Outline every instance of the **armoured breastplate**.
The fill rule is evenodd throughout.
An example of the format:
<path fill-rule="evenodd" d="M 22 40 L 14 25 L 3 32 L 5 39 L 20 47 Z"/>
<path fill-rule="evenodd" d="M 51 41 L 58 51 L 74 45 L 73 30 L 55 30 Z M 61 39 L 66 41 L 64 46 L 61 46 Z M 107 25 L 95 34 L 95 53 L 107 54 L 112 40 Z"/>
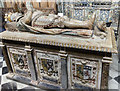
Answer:
<path fill-rule="evenodd" d="M 35 27 L 47 28 L 58 27 L 59 26 L 61 21 L 59 16 L 50 14 L 49 15 L 45 16 L 47 15 L 39 15 L 35 17 L 32 21 L 32 26 Z"/>

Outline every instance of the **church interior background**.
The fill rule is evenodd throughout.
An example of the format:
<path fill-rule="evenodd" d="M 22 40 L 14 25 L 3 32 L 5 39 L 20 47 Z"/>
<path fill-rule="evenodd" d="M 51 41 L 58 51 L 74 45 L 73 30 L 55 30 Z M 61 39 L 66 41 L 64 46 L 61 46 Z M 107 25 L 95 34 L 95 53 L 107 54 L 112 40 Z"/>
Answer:
<path fill-rule="evenodd" d="M 119 91 L 120 89 L 120 42 L 120 32 L 119 34 L 120 28 L 120 1 L 118 0 L 0 0 L 0 37 L 0 48 L 0 90 L 4 91 L 12 89 L 13 91 L 20 90 L 38 90 L 42 91 L 41 87 L 38 86 L 40 81 L 42 82 L 43 86 L 47 86 L 47 90 L 50 89 L 58 89 L 58 87 L 64 89 L 68 88 L 71 89 L 81 89 L 85 90 L 86 89 L 89 91 L 89 89 L 93 88 L 102 89 L 106 89 Z M 72 40 L 77 41 L 81 41 L 76 36 L 76 34 L 72 35 L 75 39 L 69 39 L 69 38 L 65 40 L 58 35 L 58 37 L 57 38 L 55 34 L 56 39 L 55 42 L 57 40 L 61 42 L 61 44 L 59 43 L 55 44 L 54 41 L 51 44 L 52 36 L 53 35 L 45 35 L 43 39 L 44 40 L 45 36 L 51 39 L 50 41 L 43 43 L 42 38 L 36 37 L 37 35 L 31 38 L 29 42 L 25 41 L 24 42 L 29 45 L 29 43 L 31 47 L 27 46 L 23 47 L 20 41 L 23 41 L 22 38 L 26 37 L 23 35 L 19 35 L 16 38 L 17 34 L 18 33 L 12 34 L 14 33 L 10 33 L 7 35 L 5 35 L 5 31 L 7 33 L 5 25 L 11 21 L 6 20 L 10 12 L 16 12 L 14 11 L 15 5 L 16 2 L 20 10 L 21 9 L 22 9 L 21 12 L 26 12 L 27 10 L 26 8 L 22 8 L 27 6 L 21 6 L 21 4 L 27 5 L 25 3 L 30 2 L 33 6 L 33 8 L 46 12 L 49 11 L 49 13 L 58 15 L 62 17 L 62 16 L 66 16 L 71 19 L 75 19 L 81 21 L 86 21 L 90 19 L 91 19 L 93 13 L 95 12 L 96 13 L 96 17 L 95 22 L 103 22 L 107 25 L 105 26 L 113 29 L 113 32 L 111 34 L 111 38 L 113 47 L 117 44 L 116 48 L 117 52 L 112 50 L 106 49 L 100 49 L 96 47 L 92 49 L 91 44 L 87 46 L 87 44 L 85 44 L 85 46 L 78 45 L 79 47 L 72 45 L 67 44 L 67 42 L 64 45 L 64 41 L 69 41 L 71 43 Z M 21 72 L 24 76 L 34 80 L 32 86 L 31 84 L 27 84 L 21 81 L 17 81 L 17 76 L 12 78 L 13 73 L 11 76 L 10 74 L 11 69 L 15 70 L 15 74 L 19 74 L 21 70 Z M 94 61 L 89 59 L 89 55 L 90 55 L 90 57 L 96 60 L 96 59 L 100 59 L 100 57 L 103 57 L 102 62 L 104 62 L 104 65 L 100 62 Z M 74 51 L 74 48 L 80 49 L 80 56 L 82 55 L 86 57 L 86 59 L 82 58 L 79 58 L 78 53 L 76 49 Z M 24 60 L 24 67 L 15 61 L 19 59 L 20 62 L 20 60 Z M 99 57 L 97 58 L 97 55 L 102 55 L 102 53 L 100 54 L 101 51 L 106 52 L 105 55 L 106 57 L 101 56 Z M 34 42 L 35 45 L 33 46 L 34 37 L 38 38 L 38 42 Z M 83 50 L 89 50 L 90 52 L 83 54 L 82 53 Z M 29 60 L 34 59 L 32 63 L 27 62 L 28 58 Z M 3 46 L 7 46 L 7 52 L 4 53 L 5 49 Z M 55 46 L 60 46 L 60 52 L 57 51 L 57 47 Z M 29 58 L 31 54 L 33 55 L 35 52 L 35 57 L 33 58 L 34 57 Z M 10 58 L 10 64 L 14 67 L 10 67 L 9 64 L 8 60 Z M 107 76 L 103 76 L 102 78 L 102 74 L 104 74 L 104 69 Z M 14 36 L 13 40 L 6 37 L 11 37 L 11 36 Z M 18 44 L 14 44 L 14 41 L 19 41 L 19 43 Z M 68 32 L 68 34 L 64 33 L 64 35 L 65 35 L 72 36 Z M 82 41 L 89 41 L 89 38 L 88 40 L 83 38 Z M 91 51 L 97 51 L 95 50 L 99 51 L 95 54 Z M 6 40 L 12 40 L 13 46 L 9 41 Z M 107 62 L 110 63 L 109 66 L 110 67 L 106 66 Z M 76 43 L 75 41 L 76 45 L 81 43 L 82 45 L 82 42 Z M 34 52 L 32 53 L 31 48 L 33 48 Z M 100 45 L 105 44 L 102 41 Z M 46 85 L 46 83 L 50 83 L 50 85 Z M 17 40 L 18 37 L 20 38 L 21 40 Z M 37 46 L 39 42 L 40 46 Z M 100 67 L 103 67 L 101 71 Z M 87 72 L 87 75 L 85 75 L 85 72 Z M 78 84 L 82 84 L 84 86 L 82 86 Z M 108 44 L 107 46 L 112 46 Z M 6 59 L 7 56 L 11 56 L 7 58 Z M 68 65 L 66 66 L 64 68 L 64 65 Z M 52 83 L 53 79 L 55 81 Z M 66 50 L 65 54 L 64 50 Z M 86 66 L 82 65 L 86 64 Z M 45 81 L 43 79 L 47 79 Z M 106 80 L 105 82 L 102 80 Z M 107 82 L 107 86 L 105 85 Z M 18 54 L 14 53 L 17 52 Z M 87 63 L 83 62 L 86 61 Z M 17 31 L 12 31 L 15 32 Z M 97 39 L 100 40 L 102 39 Z M 84 42 L 87 43 L 89 42 Z M 41 47 L 40 49 L 38 48 Z M 4 54 L 7 53 L 9 54 Z M 34 66 L 33 68 L 31 67 Z M 63 71 L 66 70 L 68 71 Z M 91 78 L 92 80 L 89 79 Z M 36 80 L 38 79 L 39 81 Z M 96 79 L 98 80 L 93 80 Z"/>

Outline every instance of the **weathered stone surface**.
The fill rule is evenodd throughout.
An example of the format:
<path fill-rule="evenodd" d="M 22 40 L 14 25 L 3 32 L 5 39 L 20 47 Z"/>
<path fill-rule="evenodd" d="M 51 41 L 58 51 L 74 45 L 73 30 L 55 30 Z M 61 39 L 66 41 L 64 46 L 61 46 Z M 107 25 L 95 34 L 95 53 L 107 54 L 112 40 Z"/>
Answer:
<path fill-rule="evenodd" d="M 66 47 L 75 48 L 84 49 L 98 51 L 106 52 L 110 52 L 117 53 L 116 40 L 115 42 L 114 34 L 113 30 L 110 28 L 108 28 L 108 33 L 106 39 L 102 39 L 96 36 L 94 36 L 90 38 L 84 38 L 72 36 L 58 35 L 51 35 L 41 34 L 37 35 L 39 34 L 34 34 L 23 32 L 14 32 L 6 31 L 0 34 L 0 38 L 3 39 L 18 41 L 27 42 L 33 43 L 44 44 L 58 46 Z"/>
<path fill-rule="evenodd" d="M 12 91 L 16 91 L 17 89 L 17 84 L 13 82 L 8 82 L 10 83 L 3 84 L 1 90 L 2 91 L 9 91 L 7 90 Z"/>
<path fill-rule="evenodd" d="M 102 39 L 96 36 L 94 36 L 91 38 L 84 38 L 73 36 L 58 35 L 34 34 L 23 32 L 14 32 L 6 31 L 0 34 L 0 38 L 3 40 L 3 44 L 7 47 L 3 47 L 6 55 L 9 54 L 8 56 L 4 56 L 9 60 L 7 60 L 10 64 L 8 64 L 9 69 L 15 70 L 11 73 L 15 74 L 8 78 L 27 84 L 30 84 L 35 86 L 50 89 L 59 89 L 63 88 L 65 89 L 70 88 L 68 89 L 75 88 L 84 89 L 98 88 L 96 89 L 104 88 L 108 89 L 107 84 L 107 79 L 103 79 L 108 77 L 108 71 L 109 63 L 112 62 L 111 54 L 113 53 L 117 53 L 115 40 L 113 30 L 110 28 L 108 28 L 109 31 L 107 35 L 106 39 Z M 19 61 L 20 58 L 16 59 L 15 58 L 17 57 L 12 57 L 13 55 L 11 54 L 15 54 L 20 56 L 21 57 L 20 55 L 23 55 L 28 58 L 25 62 L 26 68 L 28 64 L 29 69 L 25 69 L 19 62 L 13 63 L 17 66 L 10 67 L 11 64 L 13 65 L 12 61 Z M 24 74 L 19 74 L 19 72 L 16 73 L 16 68 L 21 68 L 21 69 L 29 72 L 30 76 L 28 76 Z M 102 77 L 102 82 L 101 79 L 101 75 Z"/>

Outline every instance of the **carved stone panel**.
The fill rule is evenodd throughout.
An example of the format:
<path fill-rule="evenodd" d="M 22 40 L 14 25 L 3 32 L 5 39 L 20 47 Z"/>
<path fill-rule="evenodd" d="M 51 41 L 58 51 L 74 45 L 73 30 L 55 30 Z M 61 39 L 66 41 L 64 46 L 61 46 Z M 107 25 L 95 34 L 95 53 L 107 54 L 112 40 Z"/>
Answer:
<path fill-rule="evenodd" d="M 90 88 L 88 89 L 95 88 L 99 88 L 100 84 L 101 83 L 99 83 L 101 79 L 99 79 L 99 81 L 98 82 L 98 78 L 100 78 L 100 77 L 99 73 L 101 72 L 100 62 L 99 61 L 95 61 L 87 59 L 82 58 L 70 57 L 70 64 L 71 68 L 70 71 L 71 77 L 70 75 L 71 81 L 71 85 L 73 88 L 77 88 L 80 87 L 82 89 Z"/>
<path fill-rule="evenodd" d="M 60 75 L 61 71 L 60 70 L 60 66 L 61 64 L 59 60 L 59 56 L 56 54 L 48 53 L 44 52 L 36 51 L 36 59 L 38 75 L 40 77 L 38 77 L 40 81 L 41 82 L 48 83 L 46 84 L 60 85 L 61 83 L 60 79 Z"/>
<path fill-rule="evenodd" d="M 25 51 L 24 50 L 24 49 L 17 48 L 7 47 L 10 60 L 10 62 L 12 66 L 13 72 L 16 74 L 21 75 L 26 77 L 30 77 L 31 76 L 30 71 L 28 65 L 27 56 Z"/>

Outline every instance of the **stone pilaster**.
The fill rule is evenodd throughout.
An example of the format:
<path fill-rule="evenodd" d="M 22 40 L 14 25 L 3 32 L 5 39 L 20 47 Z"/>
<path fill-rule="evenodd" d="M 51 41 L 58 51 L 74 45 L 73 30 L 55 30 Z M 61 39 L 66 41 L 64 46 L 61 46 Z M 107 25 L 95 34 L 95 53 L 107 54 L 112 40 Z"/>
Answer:
<path fill-rule="evenodd" d="M 37 79 L 37 77 L 36 73 L 34 60 L 32 54 L 32 50 L 30 46 L 25 46 L 25 50 L 27 55 L 28 66 L 30 70 L 31 76 L 32 79 L 31 79 L 35 85 L 34 81 L 38 80 Z"/>
<path fill-rule="evenodd" d="M 0 46 L 2 50 L 4 57 L 5 60 L 7 65 L 8 70 L 10 73 L 13 72 L 11 64 L 9 58 L 7 51 L 7 49 L 5 45 L 1 42 L 0 41 Z"/>
<path fill-rule="evenodd" d="M 65 51 L 60 51 L 60 55 L 59 53 L 61 64 L 61 81 L 62 87 L 63 89 L 67 89 L 68 85 L 67 83 L 68 81 L 67 66 L 67 55 Z"/>

